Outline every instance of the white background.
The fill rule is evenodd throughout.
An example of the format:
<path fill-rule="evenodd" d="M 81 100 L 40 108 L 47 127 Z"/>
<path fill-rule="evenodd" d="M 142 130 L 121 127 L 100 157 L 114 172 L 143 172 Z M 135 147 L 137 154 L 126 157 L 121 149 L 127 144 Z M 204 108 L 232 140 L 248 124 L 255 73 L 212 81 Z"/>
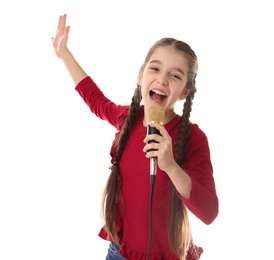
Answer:
<path fill-rule="evenodd" d="M 67 13 L 71 29 L 69 47 L 79 62 L 92 77 L 108 97 L 119 103 L 128 104 L 133 94 L 139 69 L 150 46 L 158 39 L 169 36 L 186 41 L 194 48 L 199 60 L 199 68 L 197 82 L 198 91 L 194 101 L 191 119 L 205 131 L 209 140 L 220 207 L 219 217 L 208 227 L 191 215 L 191 223 L 196 244 L 204 248 L 203 260 L 260 259 L 274 259 L 272 251 L 273 217 L 273 114 L 273 69 L 274 47 L 273 33 L 274 15 L 271 1 L 183 1 L 151 1 L 86 1 L 82 0 L 28 1 L 1 1 L 0 8 L 0 154 L 0 260 L 53 260 L 104 259 L 107 252 L 108 243 L 100 239 L 97 235 L 101 227 L 100 208 L 102 191 L 109 172 L 110 159 L 109 150 L 115 131 L 111 126 L 95 117 L 74 89 L 74 85 L 63 64 L 54 54 L 50 37 L 55 34 L 59 14 Z"/>

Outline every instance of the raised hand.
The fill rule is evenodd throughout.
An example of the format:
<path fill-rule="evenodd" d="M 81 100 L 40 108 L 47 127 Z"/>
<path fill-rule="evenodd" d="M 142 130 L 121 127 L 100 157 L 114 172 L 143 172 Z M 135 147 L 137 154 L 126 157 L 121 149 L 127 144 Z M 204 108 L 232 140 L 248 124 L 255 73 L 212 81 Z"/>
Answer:
<path fill-rule="evenodd" d="M 55 37 L 50 38 L 52 39 L 52 41 L 54 50 L 57 56 L 58 57 L 62 59 L 65 53 L 68 52 L 68 47 L 67 47 L 69 32 L 70 26 L 66 26 L 66 21 L 67 15 L 65 14 L 59 17 L 58 25 Z"/>

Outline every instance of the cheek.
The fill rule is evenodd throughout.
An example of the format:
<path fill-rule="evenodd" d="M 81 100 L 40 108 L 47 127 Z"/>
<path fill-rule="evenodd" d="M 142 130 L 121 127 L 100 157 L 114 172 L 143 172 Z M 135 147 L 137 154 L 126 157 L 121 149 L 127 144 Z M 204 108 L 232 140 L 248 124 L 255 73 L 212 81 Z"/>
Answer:
<path fill-rule="evenodd" d="M 139 84 L 141 87 L 141 92 L 144 93 L 147 91 L 148 87 L 147 86 L 149 85 L 147 81 L 146 81 L 144 77 L 138 82 L 141 84 Z"/>
<path fill-rule="evenodd" d="M 141 92 L 141 96 L 144 97 L 145 95 L 145 91 L 143 85 L 141 85 L 141 90 L 140 88 Z"/>

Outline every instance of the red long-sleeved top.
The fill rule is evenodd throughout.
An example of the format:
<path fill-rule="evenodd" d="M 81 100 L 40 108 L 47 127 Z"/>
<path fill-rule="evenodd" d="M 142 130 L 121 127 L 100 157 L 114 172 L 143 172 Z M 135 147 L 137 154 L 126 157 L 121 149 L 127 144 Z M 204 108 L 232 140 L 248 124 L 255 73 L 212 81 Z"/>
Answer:
<path fill-rule="evenodd" d="M 117 226 L 119 229 L 121 248 L 121 255 L 130 260 L 146 260 L 149 238 L 149 216 L 150 180 L 150 160 L 147 158 L 142 150 L 144 146 L 143 140 L 147 133 L 147 128 L 143 126 L 143 119 L 144 115 L 143 108 L 133 129 L 119 163 L 121 176 L 121 185 L 123 200 L 123 208 L 117 221 Z M 182 201 L 191 212 L 198 218 L 206 224 L 210 224 L 218 215 L 218 199 L 216 192 L 212 166 L 210 158 L 210 152 L 206 135 L 196 124 L 192 124 L 189 140 L 189 145 L 184 164 L 182 167 L 192 180 L 192 189 L 189 200 L 181 197 Z M 167 225 L 170 202 L 169 190 L 171 181 L 167 174 L 158 168 L 157 175 L 154 187 L 153 208 L 153 238 L 151 248 L 150 260 L 178 260 L 178 257 L 171 252 L 168 241 Z M 95 115 L 111 124 L 117 129 L 117 133 L 121 130 L 129 107 L 116 105 L 105 96 L 90 77 L 85 77 L 76 87 L 77 91 Z M 164 126 L 173 140 L 177 140 L 178 129 L 181 117 L 178 115 Z M 113 142 L 110 153 L 113 161 L 116 155 L 116 147 Z M 100 238 L 107 239 L 107 235 L 103 227 L 99 233 Z M 188 255 L 187 260 L 196 259 L 194 256 Z M 175 141 L 173 141 L 173 151 L 175 147 Z M 203 250 L 199 248 L 199 255 Z"/>

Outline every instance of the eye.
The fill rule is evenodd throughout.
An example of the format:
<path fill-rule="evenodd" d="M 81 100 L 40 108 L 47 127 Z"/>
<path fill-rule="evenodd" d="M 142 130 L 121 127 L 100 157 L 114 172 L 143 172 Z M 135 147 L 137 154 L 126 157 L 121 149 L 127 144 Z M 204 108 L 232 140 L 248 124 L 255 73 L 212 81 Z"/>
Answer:
<path fill-rule="evenodd" d="M 159 71 L 160 70 L 156 67 L 151 67 L 150 69 L 155 71 Z"/>
<path fill-rule="evenodd" d="M 176 79 L 180 79 L 182 78 L 178 75 L 176 74 L 171 74 L 171 77 L 178 78 Z"/>

